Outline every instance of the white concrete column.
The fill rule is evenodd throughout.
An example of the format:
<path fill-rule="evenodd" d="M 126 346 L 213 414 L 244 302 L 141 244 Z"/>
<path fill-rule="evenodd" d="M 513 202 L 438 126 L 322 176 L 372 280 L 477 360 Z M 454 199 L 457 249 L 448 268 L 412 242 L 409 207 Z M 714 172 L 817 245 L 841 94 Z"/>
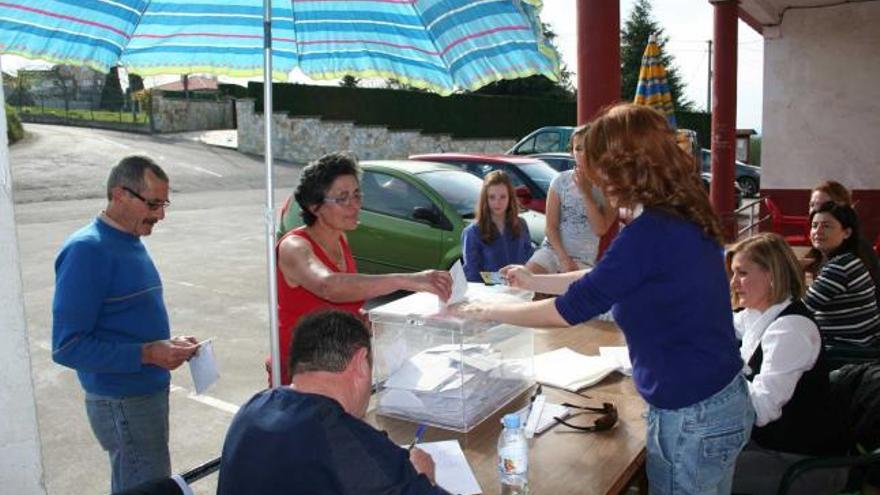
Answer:
<path fill-rule="evenodd" d="M 5 105 L 0 105 L 0 275 L 0 364 L 0 449 L 0 490 L 4 493 L 33 494 L 45 494 L 39 437 L 23 296 L 20 261 L 16 231 L 8 148 Z M 6 102 L 0 85 L 0 103 Z"/>

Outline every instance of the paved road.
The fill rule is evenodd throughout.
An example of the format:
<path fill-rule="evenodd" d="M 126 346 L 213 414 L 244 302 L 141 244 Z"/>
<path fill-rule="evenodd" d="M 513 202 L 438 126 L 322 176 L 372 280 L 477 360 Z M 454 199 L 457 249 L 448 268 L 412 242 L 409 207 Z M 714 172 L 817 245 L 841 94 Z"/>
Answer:
<path fill-rule="evenodd" d="M 51 303 L 54 282 L 53 259 L 63 240 L 99 212 L 105 205 L 103 184 L 110 166 L 123 155 L 144 151 L 156 158 L 171 177 L 173 206 L 151 236 L 145 239 L 163 277 L 167 303 L 174 333 L 192 333 L 200 338 L 213 337 L 222 379 L 204 396 L 191 396 L 192 382 L 185 367 L 172 374 L 171 450 L 174 469 L 180 472 L 220 454 L 223 437 L 237 405 L 266 385 L 262 361 L 268 352 L 263 173 L 262 158 L 244 155 L 232 150 L 210 147 L 183 136 L 145 136 L 90 129 L 35 125 L 25 125 L 32 136 L 10 149 L 31 356 L 47 489 L 50 494 L 96 494 L 109 492 L 109 464 L 90 432 L 82 403 L 83 395 L 74 372 L 51 362 Z M 276 165 L 276 201 L 281 204 L 297 181 L 300 167 L 292 164 Z M 216 475 L 196 484 L 197 493 L 215 493 Z"/>

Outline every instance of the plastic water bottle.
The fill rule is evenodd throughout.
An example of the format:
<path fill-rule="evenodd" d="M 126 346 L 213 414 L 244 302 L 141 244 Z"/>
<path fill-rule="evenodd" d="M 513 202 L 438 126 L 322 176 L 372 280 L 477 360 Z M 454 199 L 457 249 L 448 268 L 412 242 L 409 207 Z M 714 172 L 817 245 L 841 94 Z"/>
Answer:
<path fill-rule="evenodd" d="M 521 423 L 519 415 L 515 414 L 506 414 L 502 420 L 503 428 L 498 443 L 498 467 L 501 486 L 501 495 L 528 495 L 528 479 L 527 475 L 528 465 L 528 444 Z"/>

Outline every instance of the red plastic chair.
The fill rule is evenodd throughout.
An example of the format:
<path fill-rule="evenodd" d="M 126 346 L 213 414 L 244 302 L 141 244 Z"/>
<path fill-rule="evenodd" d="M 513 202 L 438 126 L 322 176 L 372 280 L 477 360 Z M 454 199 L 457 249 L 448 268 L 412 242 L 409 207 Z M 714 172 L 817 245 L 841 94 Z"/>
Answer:
<path fill-rule="evenodd" d="M 776 233 L 783 236 L 788 244 L 795 246 L 810 246 L 809 235 L 809 217 L 796 215 L 784 215 L 778 205 L 769 197 L 764 197 L 764 204 L 770 214 L 771 224 L 771 230 Z M 795 231 L 800 233 L 789 233 Z"/>

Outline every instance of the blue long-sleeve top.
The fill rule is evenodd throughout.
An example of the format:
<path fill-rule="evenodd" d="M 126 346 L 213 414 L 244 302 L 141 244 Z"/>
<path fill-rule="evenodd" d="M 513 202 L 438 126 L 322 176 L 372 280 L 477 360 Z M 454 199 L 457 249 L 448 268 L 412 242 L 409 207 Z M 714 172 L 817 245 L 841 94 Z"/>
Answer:
<path fill-rule="evenodd" d="M 613 316 L 625 335 L 633 367 L 633 376 L 636 387 L 647 402 L 659 408 L 676 409 L 694 404 L 721 390 L 742 370 L 743 365 L 738 350 L 721 247 L 716 241 L 706 236 L 696 224 L 657 210 L 647 209 L 619 233 L 601 260 L 592 271 L 576 282 L 555 303 L 560 315 L 571 324 L 583 322 L 612 308 Z"/>
<path fill-rule="evenodd" d="M 170 373 L 161 367 L 141 364 L 141 348 L 144 343 L 170 338 L 170 330 L 160 277 L 145 247 L 138 237 L 114 228 L 99 219 L 71 235 L 62 248 L 55 262 L 56 280 L 53 308 L 53 359 L 58 363 L 76 370 L 85 391 L 100 395 L 122 397 L 151 394 L 169 387 Z"/>
<path fill-rule="evenodd" d="M 530 258 L 533 253 L 528 227 L 525 222 L 518 218 L 521 226 L 520 235 L 514 238 L 510 228 L 505 229 L 504 233 L 488 244 L 481 239 L 478 225 L 474 222 L 462 231 L 463 267 L 467 280 L 473 282 L 482 282 L 479 271 L 494 272 L 510 264 L 523 264 Z"/>

